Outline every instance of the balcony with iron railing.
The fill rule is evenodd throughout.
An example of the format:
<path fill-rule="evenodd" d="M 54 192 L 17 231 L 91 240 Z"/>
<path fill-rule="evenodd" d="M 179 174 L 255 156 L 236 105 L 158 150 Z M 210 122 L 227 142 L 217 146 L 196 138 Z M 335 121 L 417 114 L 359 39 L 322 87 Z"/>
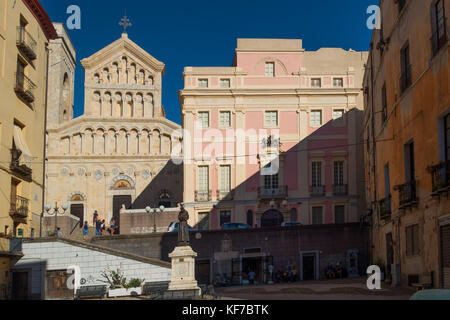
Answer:
<path fill-rule="evenodd" d="M 410 87 L 412 83 L 411 72 L 411 65 L 406 66 L 406 70 L 404 70 L 399 80 L 401 93 L 403 93 Z"/>
<path fill-rule="evenodd" d="M 379 210 L 380 218 L 381 220 L 385 220 L 390 219 L 392 215 L 391 204 L 391 196 L 388 197 L 379 201 Z"/>
<path fill-rule="evenodd" d="M 212 191 L 210 190 L 196 190 L 195 193 L 195 201 L 198 202 L 207 202 L 211 201 L 212 197 Z"/>
<path fill-rule="evenodd" d="M 325 196 L 325 186 L 311 186 L 311 196 L 314 197 L 321 197 Z"/>
<path fill-rule="evenodd" d="M 15 87 L 14 89 L 17 95 L 27 102 L 30 103 L 34 101 L 35 97 L 34 92 L 36 88 L 36 85 L 22 72 L 18 73 L 15 73 L 15 77 L 16 79 L 15 83 Z"/>
<path fill-rule="evenodd" d="M 10 170 L 14 173 L 18 175 L 24 180 L 28 182 L 31 182 L 32 178 L 32 169 L 27 166 L 28 165 L 20 164 L 20 157 L 22 154 L 22 152 L 16 148 L 12 148 L 14 149 L 11 149 L 11 157 Z"/>
<path fill-rule="evenodd" d="M 286 186 L 280 186 L 277 188 L 270 188 L 262 187 L 258 188 L 258 199 L 263 199 L 261 200 L 268 199 L 280 199 L 287 198 L 288 196 L 288 187 Z"/>
<path fill-rule="evenodd" d="M 17 27 L 17 38 L 16 43 L 18 47 L 23 53 L 25 55 L 31 60 L 35 60 L 37 57 L 36 51 L 37 49 L 37 43 L 27 30 L 23 27 Z"/>
<path fill-rule="evenodd" d="M 217 200 L 220 201 L 230 201 L 234 199 L 234 190 L 217 190 Z"/>
<path fill-rule="evenodd" d="M 333 194 L 336 196 L 343 196 L 348 195 L 348 185 L 334 185 L 333 188 Z"/>
<path fill-rule="evenodd" d="M 10 207 L 10 216 L 13 217 L 22 219 L 26 219 L 28 217 L 29 211 L 29 200 L 20 196 L 14 196 L 16 197 L 12 197 Z"/>
<path fill-rule="evenodd" d="M 417 196 L 417 181 L 412 181 L 401 185 L 399 185 L 394 188 L 394 190 L 398 191 L 399 197 L 399 209 L 403 209 L 410 208 L 418 204 L 419 200 Z"/>
<path fill-rule="evenodd" d="M 448 162 L 443 162 L 437 165 L 430 167 L 429 170 L 432 180 L 432 195 L 435 196 L 442 194 L 440 193 L 448 192 L 450 188 L 450 161 L 446 161 Z"/>

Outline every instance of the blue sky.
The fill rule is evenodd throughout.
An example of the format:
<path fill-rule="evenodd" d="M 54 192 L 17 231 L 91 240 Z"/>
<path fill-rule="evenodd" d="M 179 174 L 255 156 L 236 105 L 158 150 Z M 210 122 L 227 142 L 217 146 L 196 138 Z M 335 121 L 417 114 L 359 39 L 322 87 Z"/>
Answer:
<path fill-rule="evenodd" d="M 379 0 L 305 0 L 289 1 L 281 0 L 273 1 L 234 0 L 222 1 L 208 0 L 174 1 L 170 0 L 160 1 L 130 0 L 125 1 L 109 0 L 40 0 L 53 22 L 65 22 L 69 16 L 66 12 L 68 5 L 78 5 L 81 10 L 81 30 L 68 30 L 77 52 L 77 62 L 75 92 L 75 117 L 83 114 L 84 84 L 84 71 L 79 61 L 91 55 L 121 37 L 122 29 L 118 24 L 126 11 L 133 25 L 128 31 L 129 37 L 140 46 L 156 58 L 166 64 L 166 73 L 163 79 L 163 103 L 168 119 L 181 123 L 178 91 L 183 88 L 182 73 L 185 66 L 230 66 L 232 62 L 237 38 L 301 38 L 305 49 L 309 51 L 316 50 L 322 47 L 341 47 L 345 49 L 368 50 L 372 32 L 366 26 L 367 16 L 366 12 L 368 5 L 377 4 Z"/>

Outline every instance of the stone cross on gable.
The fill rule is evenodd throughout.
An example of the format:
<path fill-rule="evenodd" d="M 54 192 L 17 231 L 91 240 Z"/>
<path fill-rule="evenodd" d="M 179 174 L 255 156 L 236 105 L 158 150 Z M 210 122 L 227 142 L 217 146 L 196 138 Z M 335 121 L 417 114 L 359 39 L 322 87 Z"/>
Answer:
<path fill-rule="evenodd" d="M 124 30 L 125 35 L 127 32 L 127 27 L 132 26 L 132 25 L 130 21 L 126 15 L 120 20 L 122 21 L 118 24 L 121 26 L 123 26 Z"/>

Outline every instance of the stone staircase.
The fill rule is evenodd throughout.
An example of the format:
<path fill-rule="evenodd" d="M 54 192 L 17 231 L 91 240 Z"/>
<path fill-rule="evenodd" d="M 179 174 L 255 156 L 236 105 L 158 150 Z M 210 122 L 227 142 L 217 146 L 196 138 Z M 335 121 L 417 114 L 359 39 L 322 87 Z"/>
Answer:
<path fill-rule="evenodd" d="M 70 235 L 65 236 L 66 238 L 78 241 L 84 241 L 83 233 L 83 229 L 78 227 L 73 231 L 74 232 Z M 95 237 L 96 232 L 95 228 L 91 227 L 89 229 L 89 234 L 87 242 L 88 241 Z"/>

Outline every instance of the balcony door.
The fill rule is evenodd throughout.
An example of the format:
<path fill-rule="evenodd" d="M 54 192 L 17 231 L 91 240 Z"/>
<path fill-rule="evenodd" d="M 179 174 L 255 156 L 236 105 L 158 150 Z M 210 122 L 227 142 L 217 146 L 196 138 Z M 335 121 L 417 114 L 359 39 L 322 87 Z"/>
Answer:
<path fill-rule="evenodd" d="M 207 166 L 202 166 L 198 167 L 198 191 L 205 192 L 207 192 L 209 189 L 209 167 Z"/>
<path fill-rule="evenodd" d="M 17 86 L 19 86 L 21 88 L 25 87 L 24 86 L 24 79 L 26 64 L 19 59 L 18 58 L 17 65 L 17 71 L 16 69 L 17 75 Z"/>
<path fill-rule="evenodd" d="M 279 175 L 277 174 L 275 175 L 268 175 L 264 176 L 264 186 L 265 190 L 275 190 L 279 188 Z"/>

